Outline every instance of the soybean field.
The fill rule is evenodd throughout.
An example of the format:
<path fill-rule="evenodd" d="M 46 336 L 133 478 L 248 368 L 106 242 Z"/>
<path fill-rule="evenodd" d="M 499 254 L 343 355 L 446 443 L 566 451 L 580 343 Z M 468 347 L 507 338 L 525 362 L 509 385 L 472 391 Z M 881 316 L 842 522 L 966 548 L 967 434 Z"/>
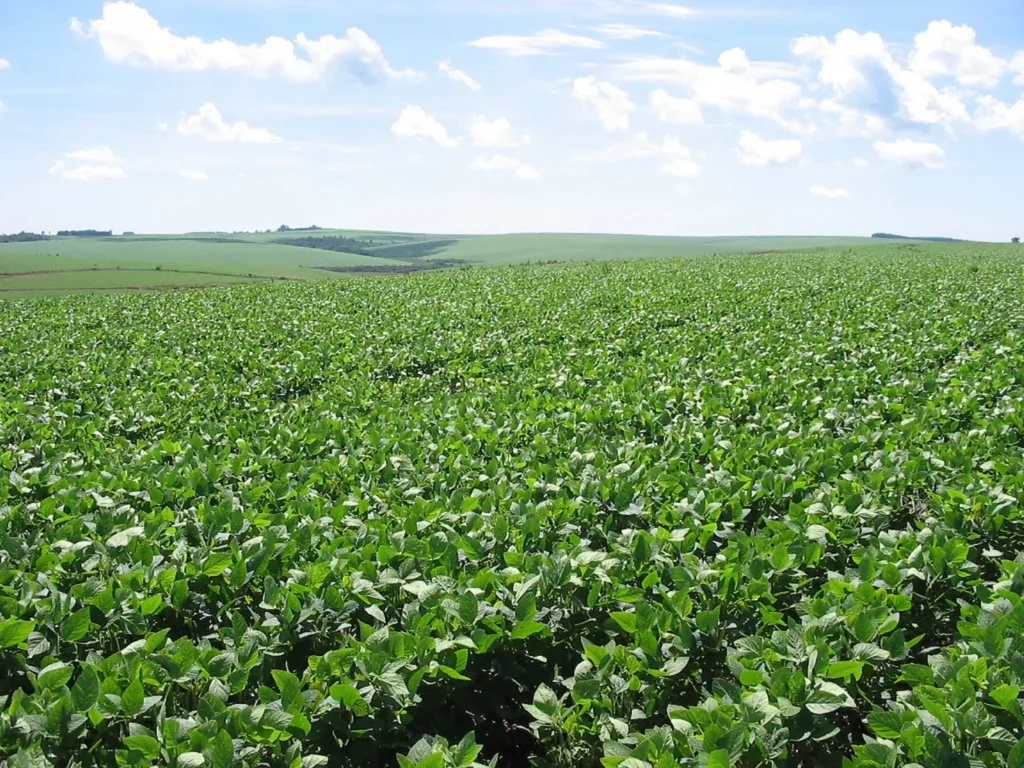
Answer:
<path fill-rule="evenodd" d="M 1024 511 L 1024 260 L 1013 246 L 884 244 L 780 253 L 498 267 L 310 282 L 249 280 L 208 290 L 48 297 L 0 303 L 0 757 L 10 768 L 127 766 L 468 768 L 481 765 L 601 768 L 1024 767 Z"/>

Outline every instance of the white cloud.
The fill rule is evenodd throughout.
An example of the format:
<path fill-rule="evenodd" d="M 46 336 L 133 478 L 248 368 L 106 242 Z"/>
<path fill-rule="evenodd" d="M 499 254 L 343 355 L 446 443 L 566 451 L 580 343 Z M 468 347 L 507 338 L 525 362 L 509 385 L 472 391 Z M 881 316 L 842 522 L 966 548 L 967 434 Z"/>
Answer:
<path fill-rule="evenodd" d="M 547 29 L 528 36 L 505 35 L 485 37 L 468 43 L 475 47 L 499 51 L 511 56 L 522 56 L 545 55 L 564 48 L 599 49 L 606 47 L 604 42 L 591 38 L 570 34 L 554 29 Z"/>
<path fill-rule="evenodd" d="M 799 140 L 765 140 L 752 131 L 744 131 L 741 135 L 737 151 L 740 160 L 743 164 L 756 166 L 779 165 L 787 165 L 795 163 L 800 159 L 803 147 Z"/>
<path fill-rule="evenodd" d="M 797 68 L 782 64 L 750 61 L 743 50 L 738 48 L 724 52 L 719 59 L 718 66 L 703 65 L 686 58 L 670 58 L 654 56 L 635 57 L 615 66 L 616 73 L 624 79 L 637 81 L 670 83 L 683 87 L 698 105 L 715 107 L 729 113 L 744 114 L 773 120 L 792 130 L 804 129 L 785 116 L 786 111 L 800 106 L 802 94 L 801 86 L 793 81 L 801 75 Z"/>
<path fill-rule="evenodd" d="M 6 69 L 10 67 L 10 62 L 4 58 L 0 58 L 0 70 L 2 70 Z"/>
<path fill-rule="evenodd" d="M 182 170 L 178 172 L 182 178 L 191 181 L 204 181 L 209 178 L 205 172 L 197 170 Z"/>
<path fill-rule="evenodd" d="M 119 162 L 113 149 L 108 146 L 97 147 L 77 150 L 64 154 L 67 158 L 86 162 L 102 164 L 116 164 Z"/>
<path fill-rule="evenodd" d="M 934 143 L 920 142 L 908 139 L 901 139 L 891 142 L 876 141 L 873 146 L 880 159 L 912 167 L 923 167 L 936 170 L 944 167 L 946 154 L 942 147 Z"/>
<path fill-rule="evenodd" d="M 703 122 L 704 118 L 698 103 L 694 100 L 673 97 L 663 90 L 657 90 L 651 93 L 650 102 L 652 110 L 658 120 L 668 123 L 681 124 L 694 124 Z"/>
<path fill-rule="evenodd" d="M 833 98 L 822 101 L 822 109 L 839 115 L 842 123 L 848 125 L 865 124 L 865 134 L 878 131 L 878 121 L 885 125 L 892 121 L 899 121 L 924 124 L 948 124 L 970 121 L 962 94 L 954 88 L 939 89 L 918 72 L 904 67 L 893 56 L 885 40 L 876 33 L 861 34 L 848 29 L 841 32 L 831 41 L 824 37 L 802 37 L 793 44 L 793 51 L 797 56 L 821 62 L 817 80 L 832 89 Z"/>
<path fill-rule="evenodd" d="M 871 163 L 867 159 L 863 158 L 854 158 L 852 162 L 856 167 L 865 168 L 870 167 Z"/>
<path fill-rule="evenodd" d="M 523 180 L 538 180 L 543 177 L 536 169 L 516 158 L 504 155 L 497 154 L 489 157 L 476 157 L 470 165 L 471 170 L 494 172 L 512 172 L 515 178 Z"/>
<path fill-rule="evenodd" d="M 438 67 L 441 72 L 447 75 L 451 81 L 464 85 L 472 90 L 482 90 L 482 85 L 467 74 L 454 66 L 450 61 L 442 61 L 438 63 Z"/>
<path fill-rule="evenodd" d="M 147 10 L 132 2 L 105 2 L 101 18 L 84 23 L 72 18 L 71 27 L 78 34 L 98 41 L 107 59 L 114 63 L 177 70 L 233 70 L 261 78 L 278 77 L 295 82 L 309 82 L 323 79 L 339 64 L 353 77 L 367 83 L 392 78 L 416 79 L 421 75 L 413 70 L 394 70 L 383 54 L 381 47 L 361 29 L 351 27 L 341 39 L 329 34 L 313 41 L 301 33 L 292 41 L 279 37 L 269 37 L 261 44 L 242 44 L 226 39 L 209 42 L 197 37 L 181 37 L 161 25 Z"/>
<path fill-rule="evenodd" d="M 1024 86 L 1024 51 L 1020 51 L 1016 55 L 1009 66 L 1010 66 L 1011 71 L 1018 74 L 1014 81 L 1015 84 Z"/>
<path fill-rule="evenodd" d="M 469 128 L 471 141 L 478 147 L 514 147 L 531 143 L 531 137 L 516 130 L 507 118 L 497 118 L 493 120 L 477 115 L 473 120 Z"/>
<path fill-rule="evenodd" d="M 169 126 L 167 122 L 162 120 L 157 122 L 156 129 L 161 132 L 164 132 L 168 130 Z"/>
<path fill-rule="evenodd" d="M 658 169 L 663 173 L 679 178 L 693 179 L 699 177 L 701 169 L 692 151 L 672 136 L 665 136 L 660 143 L 651 140 L 646 132 L 640 132 L 630 141 L 614 145 L 601 152 L 591 156 L 590 161 L 598 163 L 619 162 L 634 159 L 658 158 L 662 161 Z"/>
<path fill-rule="evenodd" d="M 977 44 L 975 30 L 967 25 L 955 26 L 950 21 L 943 20 L 931 22 L 925 31 L 915 36 L 915 47 L 909 58 L 909 68 L 927 79 L 947 76 L 955 79 L 964 86 L 979 86 L 989 88 L 997 86 L 1007 67 L 1007 62 L 997 56 L 990 50 Z"/>
<path fill-rule="evenodd" d="M 86 164 L 73 167 L 69 167 L 62 161 L 58 161 L 49 170 L 50 175 L 58 175 L 67 180 L 84 182 L 108 180 L 124 179 L 128 176 L 123 169 L 117 166 L 97 165 Z"/>
<path fill-rule="evenodd" d="M 830 199 L 844 199 L 850 196 L 846 189 L 838 188 L 831 188 L 820 185 L 815 185 L 810 188 L 810 195 Z"/>
<path fill-rule="evenodd" d="M 458 144 L 459 140 L 450 136 L 447 130 L 437 119 L 425 112 L 420 106 L 407 106 L 391 128 L 392 133 L 400 137 L 430 140 L 442 146 L 452 147 Z"/>
<path fill-rule="evenodd" d="M 586 106 L 591 107 L 596 111 L 602 124 L 607 131 L 625 131 L 629 129 L 630 117 L 635 110 L 635 106 L 626 92 L 610 83 L 600 81 L 594 76 L 577 78 L 573 83 L 573 92 L 576 99 Z"/>
<path fill-rule="evenodd" d="M 700 11 L 692 8 L 668 3 L 644 3 L 642 8 L 652 13 L 669 16 L 676 18 L 691 18 L 700 15 Z"/>
<path fill-rule="evenodd" d="M 974 116 L 974 124 L 981 131 L 986 132 L 1001 129 L 1005 129 L 1024 139 L 1024 98 L 1011 105 L 1001 101 L 991 96 L 985 95 L 978 99 L 979 107 Z"/>
<path fill-rule="evenodd" d="M 197 115 L 182 116 L 178 126 L 178 131 L 182 136 L 201 137 L 211 142 L 224 143 L 238 143 L 269 144 L 281 141 L 280 137 L 276 136 L 266 129 L 253 127 L 244 121 L 227 123 L 214 103 L 208 102 L 201 106 Z"/>
<path fill-rule="evenodd" d="M 611 23 L 600 26 L 591 28 L 592 31 L 605 38 L 615 40 L 633 40 L 640 39 L 645 37 L 664 36 L 661 32 L 650 30 L 627 24 L 617 23 Z"/>

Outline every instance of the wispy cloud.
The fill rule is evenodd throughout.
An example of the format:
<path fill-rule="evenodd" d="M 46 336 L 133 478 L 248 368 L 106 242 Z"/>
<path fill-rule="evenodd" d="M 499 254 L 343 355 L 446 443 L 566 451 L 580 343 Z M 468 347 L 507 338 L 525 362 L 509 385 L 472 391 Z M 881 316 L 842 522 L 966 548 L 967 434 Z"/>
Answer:
<path fill-rule="evenodd" d="M 516 158 L 505 155 L 494 155 L 485 157 L 476 157 L 470 165 L 470 170 L 494 172 L 511 172 L 515 178 L 522 180 L 538 180 L 543 178 L 542 174 L 531 166 Z"/>
<path fill-rule="evenodd" d="M 647 37 L 663 37 L 664 33 L 628 24 L 620 23 L 609 23 L 599 26 L 590 28 L 591 31 L 607 39 L 618 40 L 635 40 Z"/>
<path fill-rule="evenodd" d="M 546 29 L 531 35 L 500 35 L 481 38 L 468 43 L 474 47 L 499 51 L 514 57 L 526 56 L 549 55 L 563 49 L 571 48 L 580 49 L 600 49 L 606 47 L 606 43 L 592 38 L 576 35 L 553 29 Z"/>
<path fill-rule="evenodd" d="M 481 90 L 482 86 L 479 82 L 461 70 L 457 68 L 449 61 L 440 61 L 438 65 L 439 70 L 448 76 L 451 81 L 461 84 L 473 90 Z"/>

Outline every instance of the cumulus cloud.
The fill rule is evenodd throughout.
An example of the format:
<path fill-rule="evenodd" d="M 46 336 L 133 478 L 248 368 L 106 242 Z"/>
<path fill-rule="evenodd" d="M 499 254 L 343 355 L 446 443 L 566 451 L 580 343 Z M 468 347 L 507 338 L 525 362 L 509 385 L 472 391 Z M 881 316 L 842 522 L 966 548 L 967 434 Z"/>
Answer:
<path fill-rule="evenodd" d="M 446 128 L 434 117 L 418 106 L 408 106 L 402 112 L 391 128 L 392 133 L 398 137 L 433 141 L 441 146 L 452 147 L 458 144 L 459 140 L 450 136 Z"/>
<path fill-rule="evenodd" d="M 447 75 L 450 80 L 465 86 L 473 90 L 482 90 L 482 85 L 467 74 L 454 66 L 450 61 L 440 61 L 437 66 L 441 72 Z"/>
<path fill-rule="evenodd" d="M 750 61 L 744 50 L 736 48 L 722 53 L 716 67 L 700 64 L 684 57 L 672 58 L 653 56 L 634 57 L 615 66 L 614 70 L 623 79 L 636 81 L 669 83 L 683 88 L 692 100 L 702 107 L 711 106 L 728 113 L 749 115 L 773 120 L 792 130 L 802 130 L 802 126 L 786 116 L 786 111 L 800 107 L 803 89 L 795 80 L 802 75 L 797 68 L 783 64 Z"/>
<path fill-rule="evenodd" d="M 64 156 L 70 159 L 93 163 L 106 164 L 116 164 L 119 162 L 113 149 L 108 146 L 100 146 L 91 148 L 81 149 L 66 153 Z"/>
<path fill-rule="evenodd" d="M 600 49 L 607 46 L 604 42 L 588 37 L 570 34 L 554 29 L 546 29 L 531 35 L 520 36 L 514 35 L 503 35 L 480 38 L 468 44 L 475 47 L 499 51 L 514 57 L 526 56 L 547 55 L 564 48 L 589 49 Z"/>
<path fill-rule="evenodd" d="M 98 146 L 66 152 L 64 156 L 67 160 L 75 162 L 69 163 L 59 159 L 48 171 L 50 175 L 57 175 L 67 180 L 87 182 L 128 178 L 121 166 L 121 162 L 112 148 L 108 146 Z"/>
<path fill-rule="evenodd" d="M 845 124 L 863 123 L 871 128 L 871 118 L 876 121 L 873 132 L 878 133 L 878 123 L 903 122 L 936 125 L 970 121 L 963 99 L 963 94 L 954 88 L 939 89 L 919 72 L 905 67 L 895 59 L 884 39 L 876 33 L 863 34 L 848 29 L 841 32 L 831 41 L 824 37 L 803 37 L 794 42 L 793 51 L 798 56 L 819 62 L 818 81 L 832 90 L 832 98 L 822 101 L 822 109 L 838 114 Z"/>
<path fill-rule="evenodd" d="M 844 199 L 849 197 L 849 193 L 844 188 L 831 188 L 821 185 L 815 185 L 810 188 L 810 193 L 812 196 L 830 199 Z"/>
<path fill-rule="evenodd" d="M 71 29 L 81 36 L 97 40 L 108 60 L 120 64 L 176 70 L 231 70 L 262 78 L 275 77 L 298 82 L 309 82 L 323 79 L 337 67 L 343 68 L 353 77 L 365 84 L 393 78 L 417 79 L 421 74 L 411 70 L 394 70 L 385 57 L 379 44 L 361 29 L 349 28 L 343 37 L 326 35 L 314 40 L 301 33 L 293 41 L 280 37 L 269 37 L 261 44 L 244 44 L 225 39 L 206 41 L 198 37 L 181 37 L 162 25 L 144 8 L 134 2 L 117 1 L 103 4 L 102 18 L 85 23 L 72 18 Z"/>
<path fill-rule="evenodd" d="M 586 106 L 595 110 L 606 131 L 628 131 L 631 115 L 635 110 L 635 106 L 626 92 L 610 83 L 600 81 L 594 76 L 577 78 L 573 83 L 573 93 L 576 99 Z"/>
<path fill-rule="evenodd" d="M 280 137 L 274 135 L 267 129 L 254 127 L 243 121 L 227 124 L 215 103 L 207 102 L 201 106 L 197 114 L 190 116 L 182 116 L 178 126 L 178 132 L 184 136 L 205 138 L 209 142 L 226 143 L 238 143 L 269 144 L 281 141 Z"/>
<path fill-rule="evenodd" d="M 531 137 L 518 131 L 507 118 L 497 118 L 493 120 L 477 115 L 473 120 L 469 128 L 471 141 L 478 147 L 514 147 L 531 143 Z"/>
<path fill-rule="evenodd" d="M 985 132 L 1002 129 L 1007 130 L 1024 139 L 1024 98 L 1011 105 L 986 94 L 978 99 L 979 107 L 974 116 L 974 124 L 981 131 Z"/>
<path fill-rule="evenodd" d="M 1013 82 L 1017 85 L 1024 85 L 1024 50 L 1016 54 L 1010 65 L 1010 69 L 1018 75 Z"/>
<path fill-rule="evenodd" d="M 768 140 L 764 139 L 752 131 L 744 131 L 741 135 L 737 151 L 738 157 L 743 164 L 757 166 L 780 165 L 788 165 L 797 162 L 802 154 L 802 143 L 798 140 Z"/>
<path fill-rule="evenodd" d="M 674 97 L 661 89 L 653 91 L 650 97 L 650 105 L 655 116 L 662 122 L 678 124 L 694 124 L 703 122 L 704 118 L 699 105 L 695 100 Z"/>
<path fill-rule="evenodd" d="M 58 175 L 67 180 L 85 182 L 121 179 L 128 178 L 125 172 L 120 166 L 86 164 L 70 167 L 63 161 L 58 161 L 49 170 L 50 175 Z"/>
<path fill-rule="evenodd" d="M 661 32 L 650 30 L 627 24 L 617 23 L 611 23 L 591 28 L 592 31 L 607 39 L 620 40 L 634 40 L 646 37 L 656 37 L 665 36 Z"/>
<path fill-rule="evenodd" d="M 511 172 L 515 178 L 523 180 L 539 180 L 543 175 L 531 166 L 516 158 L 504 155 L 497 154 L 487 157 L 476 157 L 470 165 L 471 170 L 494 172 Z"/>
<path fill-rule="evenodd" d="M 909 69 L 928 79 L 946 76 L 951 77 L 964 86 L 978 86 L 989 88 L 997 86 L 1007 67 L 1007 62 L 976 42 L 977 36 L 975 30 L 967 25 L 955 26 L 947 20 L 931 21 L 925 31 L 915 36 L 915 47 L 909 58 Z"/>
<path fill-rule="evenodd" d="M 914 168 L 921 167 L 936 170 L 944 167 L 946 154 L 942 147 L 934 143 L 920 142 L 908 139 L 901 139 L 891 142 L 878 141 L 874 143 L 874 149 L 880 159 Z"/>
<path fill-rule="evenodd" d="M 640 132 L 630 141 L 614 145 L 590 157 L 591 162 L 600 163 L 618 162 L 635 159 L 655 158 L 660 160 L 659 170 L 665 174 L 679 178 L 691 179 L 699 177 L 701 169 L 692 150 L 673 137 L 667 135 L 659 142 L 651 140 L 646 132 Z"/>
<path fill-rule="evenodd" d="M 870 167 L 870 163 L 867 159 L 863 158 L 854 158 L 852 162 L 856 167 L 863 168 Z"/>
<path fill-rule="evenodd" d="M 182 178 L 191 181 L 204 181 L 209 178 L 205 172 L 197 170 L 182 170 L 178 172 Z"/>

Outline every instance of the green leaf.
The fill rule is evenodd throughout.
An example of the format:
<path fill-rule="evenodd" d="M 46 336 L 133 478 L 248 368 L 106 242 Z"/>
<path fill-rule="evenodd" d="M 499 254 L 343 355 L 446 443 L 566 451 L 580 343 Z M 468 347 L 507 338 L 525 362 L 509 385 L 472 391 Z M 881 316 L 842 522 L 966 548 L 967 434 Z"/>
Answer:
<path fill-rule="evenodd" d="M 151 736 L 147 735 L 136 735 L 126 737 L 124 741 L 127 748 L 141 753 L 147 758 L 151 760 L 155 760 L 160 756 L 161 748 L 159 741 Z"/>
<path fill-rule="evenodd" d="M 41 670 L 37 677 L 35 685 L 38 690 L 55 690 L 61 688 L 70 680 L 73 673 L 73 668 L 67 664 L 59 663 L 54 663 Z"/>
<path fill-rule="evenodd" d="M 698 614 L 697 619 L 697 625 L 699 630 L 706 634 L 711 634 L 718 628 L 720 621 L 721 606 L 719 606 L 711 610 L 707 610 Z"/>
<path fill-rule="evenodd" d="M 708 758 L 708 768 L 730 768 L 730 755 L 728 750 L 724 749 L 720 749 L 712 752 Z"/>
<path fill-rule="evenodd" d="M 106 543 L 107 547 L 112 548 L 121 548 L 127 546 L 133 539 L 143 535 L 145 531 L 144 527 L 138 526 L 125 529 L 115 534 L 108 539 Z"/>
<path fill-rule="evenodd" d="M 137 679 L 126 688 L 121 697 L 121 708 L 123 712 L 129 716 L 133 716 L 142 712 L 145 701 L 145 693 L 141 682 Z"/>
<path fill-rule="evenodd" d="M 848 683 L 852 679 L 860 680 L 863 673 L 864 662 L 860 661 L 840 661 L 829 665 L 825 676 L 830 679 L 842 679 Z"/>
<path fill-rule="evenodd" d="M 887 711 L 875 708 L 868 716 L 867 721 L 869 726 L 875 735 L 879 737 L 892 740 L 899 737 L 903 727 L 903 723 L 901 715 L 895 712 Z"/>
<path fill-rule="evenodd" d="M 740 681 L 744 686 L 751 687 L 759 685 L 766 679 L 761 671 L 749 669 L 741 673 L 740 677 Z"/>
<path fill-rule="evenodd" d="M 1003 684 L 990 692 L 990 696 L 999 704 L 1001 708 L 1009 710 L 1017 700 L 1020 694 L 1020 687 L 1013 685 Z"/>
<path fill-rule="evenodd" d="M 330 692 L 332 698 L 343 704 L 358 715 L 362 716 L 369 713 L 369 707 L 358 690 L 353 685 L 344 685 L 340 684 L 331 687 Z"/>
<path fill-rule="evenodd" d="M 471 593 L 467 591 L 462 596 L 459 603 L 459 616 L 463 623 L 467 625 L 475 625 L 479 611 L 479 604 L 476 597 Z"/>
<path fill-rule="evenodd" d="M 213 768 L 231 768 L 234 761 L 234 746 L 233 741 L 230 735 L 227 731 L 221 730 L 213 740 L 210 749 L 210 763 Z"/>
<path fill-rule="evenodd" d="M 273 670 L 272 675 L 276 683 L 281 694 L 282 705 L 284 710 L 292 713 L 301 711 L 304 701 L 301 688 L 301 681 L 293 674 L 284 670 Z"/>
<path fill-rule="evenodd" d="M 183 768 L 199 768 L 205 765 L 206 759 L 201 753 L 195 752 L 187 752 L 177 756 L 177 765 Z"/>
<path fill-rule="evenodd" d="M 83 608 L 70 616 L 62 622 L 60 629 L 61 636 L 64 641 L 74 643 L 82 639 L 88 634 L 91 623 L 89 608 Z"/>
<path fill-rule="evenodd" d="M 547 626 L 542 623 L 534 621 L 528 621 L 526 622 L 518 622 L 513 629 L 511 635 L 511 639 L 516 640 L 520 640 L 525 639 L 542 632 L 546 630 Z"/>
<path fill-rule="evenodd" d="M 635 634 L 637 630 L 637 618 L 635 613 L 631 612 L 612 612 L 611 618 L 620 628 L 626 632 Z"/>
<path fill-rule="evenodd" d="M 780 543 L 773 551 L 771 560 L 774 570 L 779 571 L 783 570 L 788 567 L 790 560 L 790 554 L 786 546 Z"/>
<path fill-rule="evenodd" d="M 1022 738 L 1010 751 L 1007 758 L 1007 768 L 1024 768 L 1024 738 Z"/>
<path fill-rule="evenodd" d="M 14 619 L 10 619 L 0 623 L 0 648 L 11 648 L 16 647 L 26 642 L 35 628 L 35 622 Z"/>
<path fill-rule="evenodd" d="M 40 747 L 33 746 L 27 749 L 23 749 L 7 760 L 7 764 L 8 768 L 53 768 L 53 764 L 47 759 Z"/>
<path fill-rule="evenodd" d="M 221 575 L 232 565 L 233 557 L 231 553 L 212 553 L 204 563 L 202 572 L 204 576 L 213 577 Z"/>
<path fill-rule="evenodd" d="M 86 712 L 97 704 L 101 689 L 99 678 L 93 666 L 85 666 L 71 690 L 71 700 L 74 707 L 78 712 Z"/>

